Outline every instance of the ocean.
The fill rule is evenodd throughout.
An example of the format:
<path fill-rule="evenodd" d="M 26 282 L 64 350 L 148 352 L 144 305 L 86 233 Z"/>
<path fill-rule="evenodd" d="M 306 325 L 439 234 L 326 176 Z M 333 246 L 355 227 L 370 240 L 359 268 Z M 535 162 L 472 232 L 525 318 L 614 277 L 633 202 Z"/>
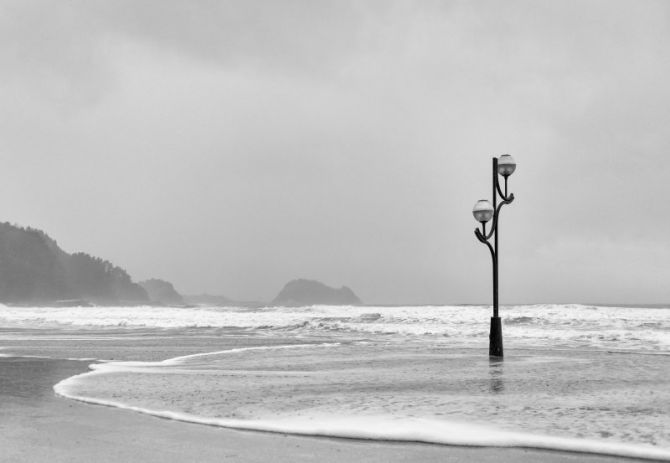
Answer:
<path fill-rule="evenodd" d="M 71 399 L 132 410 L 162 417 L 234 428 L 312 435 L 453 445 L 527 447 L 585 452 L 670 461 L 670 308 L 545 304 L 501 307 L 506 358 L 488 358 L 489 306 L 356 307 L 333 306 L 241 308 L 235 307 L 168 308 L 164 307 L 88 307 L 60 308 L 0 307 L 0 355 L 91 359 L 91 371 L 54 384 L 55 393 Z"/>

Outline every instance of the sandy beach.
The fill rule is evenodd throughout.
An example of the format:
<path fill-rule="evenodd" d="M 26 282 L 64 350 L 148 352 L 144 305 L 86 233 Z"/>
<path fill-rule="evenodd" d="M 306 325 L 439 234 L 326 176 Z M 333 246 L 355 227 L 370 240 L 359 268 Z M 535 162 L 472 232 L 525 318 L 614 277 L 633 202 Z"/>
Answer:
<path fill-rule="evenodd" d="M 86 371 L 90 362 L 10 357 L 0 359 L 0 445 L 2 462 L 113 462 L 128 461 L 165 463 L 182 461 L 295 462 L 320 461 L 325 463 L 350 461 L 373 462 L 396 462 L 417 461 L 464 462 L 468 461 L 491 462 L 573 462 L 582 461 L 593 463 L 635 460 L 573 453 L 542 451 L 530 449 L 475 448 L 292 436 L 288 435 L 234 430 L 167 420 L 109 407 L 89 405 L 55 396 L 52 385 L 67 377 Z"/>

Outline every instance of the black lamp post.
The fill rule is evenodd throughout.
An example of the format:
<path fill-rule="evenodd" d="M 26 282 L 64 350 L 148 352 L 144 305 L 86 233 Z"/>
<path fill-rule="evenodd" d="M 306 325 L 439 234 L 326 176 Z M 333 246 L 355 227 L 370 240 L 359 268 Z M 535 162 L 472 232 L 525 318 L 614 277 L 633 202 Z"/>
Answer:
<path fill-rule="evenodd" d="M 503 343 L 501 322 L 498 312 L 498 260 L 499 250 L 498 246 L 499 228 L 498 222 L 500 210 L 504 204 L 510 204 L 514 199 L 514 194 L 507 194 L 507 179 L 515 170 L 516 164 L 512 156 L 505 154 L 497 158 L 492 158 L 493 166 L 492 172 L 493 188 L 493 204 L 487 200 L 478 200 L 473 209 L 473 214 L 476 220 L 482 224 L 482 230 L 475 229 L 475 234 L 478 240 L 487 245 L 491 253 L 493 266 L 493 315 L 491 319 L 489 356 L 503 357 Z M 498 174 L 504 177 L 504 193 L 500 186 Z M 486 233 L 486 223 L 493 219 L 490 231 Z M 493 247 L 489 241 L 494 235 L 494 242 Z M 498 194 L 502 199 L 498 205 Z"/>

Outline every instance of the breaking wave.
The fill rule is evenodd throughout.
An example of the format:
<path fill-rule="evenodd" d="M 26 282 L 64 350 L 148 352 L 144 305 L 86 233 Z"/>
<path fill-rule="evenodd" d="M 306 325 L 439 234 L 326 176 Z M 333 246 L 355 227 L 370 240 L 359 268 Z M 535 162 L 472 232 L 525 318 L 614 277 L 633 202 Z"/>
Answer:
<path fill-rule="evenodd" d="M 451 343 L 472 345 L 486 341 L 490 308 L 485 306 L 418 306 L 396 307 L 314 306 L 296 308 L 282 307 L 266 307 L 254 309 L 235 307 L 213 307 L 179 308 L 146 306 L 134 307 L 89 307 L 43 308 L 0 306 L 0 327 L 35 328 L 62 327 L 84 329 L 90 328 L 159 329 L 230 328 L 253 331 L 312 335 L 340 333 L 362 336 L 375 335 L 448 338 Z M 652 308 L 606 307 L 569 304 L 544 304 L 501 307 L 506 342 L 521 346 L 578 347 L 661 352 L 670 350 L 670 308 Z"/>

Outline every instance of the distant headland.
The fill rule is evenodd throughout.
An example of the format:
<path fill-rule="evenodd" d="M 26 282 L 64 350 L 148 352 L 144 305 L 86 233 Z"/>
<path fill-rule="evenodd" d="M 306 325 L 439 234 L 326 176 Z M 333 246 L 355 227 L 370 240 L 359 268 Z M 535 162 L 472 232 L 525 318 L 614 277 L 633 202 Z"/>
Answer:
<path fill-rule="evenodd" d="M 42 231 L 34 228 L 19 226 L 5 222 L 0 224 L 0 303 L 16 305 L 69 306 L 104 305 L 142 305 L 147 304 L 173 306 L 195 305 L 261 307 L 269 304 L 262 302 L 248 302 L 236 301 L 221 295 L 181 295 L 170 282 L 154 278 L 135 283 L 129 274 L 122 268 L 106 260 L 82 252 L 68 253 L 61 249 L 55 240 Z M 285 306 L 324 305 L 361 305 L 361 300 L 349 287 L 333 288 L 315 280 L 297 279 L 288 282 L 270 304 Z"/>
<path fill-rule="evenodd" d="M 178 293 L 170 282 L 159 279 L 149 279 L 138 283 L 146 292 L 151 302 L 164 305 L 186 305 L 183 296 Z"/>
<path fill-rule="evenodd" d="M 150 303 L 150 299 L 145 289 L 133 281 L 125 270 L 103 259 L 81 252 L 70 254 L 62 250 L 55 241 L 42 231 L 27 227 L 20 227 L 6 222 L 0 224 L 0 302 L 12 304 L 61 305 L 133 305 Z"/>

